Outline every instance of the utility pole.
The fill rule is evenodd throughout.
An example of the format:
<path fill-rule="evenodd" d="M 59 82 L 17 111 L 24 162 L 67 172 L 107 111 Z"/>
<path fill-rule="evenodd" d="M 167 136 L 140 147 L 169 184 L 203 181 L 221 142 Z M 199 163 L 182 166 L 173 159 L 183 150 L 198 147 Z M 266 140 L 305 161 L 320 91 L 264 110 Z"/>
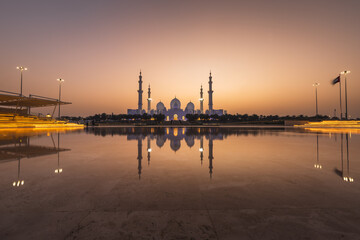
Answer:
<path fill-rule="evenodd" d="M 313 85 L 315 88 L 315 93 L 316 107 L 316 118 L 318 115 L 318 104 L 317 91 L 317 87 L 321 84 L 319 83 L 314 83 Z"/>

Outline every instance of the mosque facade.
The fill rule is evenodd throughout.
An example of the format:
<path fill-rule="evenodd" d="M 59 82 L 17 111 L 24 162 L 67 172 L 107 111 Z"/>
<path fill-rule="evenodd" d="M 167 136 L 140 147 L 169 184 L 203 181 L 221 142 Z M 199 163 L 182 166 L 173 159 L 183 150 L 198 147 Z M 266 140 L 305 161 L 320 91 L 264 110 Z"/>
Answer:
<path fill-rule="evenodd" d="M 156 104 L 156 109 L 151 109 L 151 103 L 152 101 L 150 84 L 148 87 L 147 110 L 143 109 L 142 96 L 143 92 L 142 87 L 142 75 L 140 71 L 140 73 L 138 82 L 139 86 L 137 91 L 138 93 L 138 109 L 128 109 L 127 113 L 132 115 L 137 114 L 142 114 L 146 113 L 152 115 L 157 114 L 161 114 L 165 115 L 165 120 L 169 121 L 170 120 L 186 120 L 186 114 L 203 114 L 214 115 L 212 114 L 223 115 L 225 110 L 221 109 L 213 109 L 213 100 L 212 77 L 210 72 L 209 80 L 208 85 L 209 83 L 208 98 L 208 108 L 205 112 L 203 106 L 204 102 L 203 91 L 202 85 L 200 89 L 199 109 L 195 109 L 194 103 L 190 101 L 186 105 L 185 109 L 182 109 L 180 100 L 177 98 L 172 99 L 170 103 L 170 108 L 166 108 L 165 104 L 161 101 Z"/>

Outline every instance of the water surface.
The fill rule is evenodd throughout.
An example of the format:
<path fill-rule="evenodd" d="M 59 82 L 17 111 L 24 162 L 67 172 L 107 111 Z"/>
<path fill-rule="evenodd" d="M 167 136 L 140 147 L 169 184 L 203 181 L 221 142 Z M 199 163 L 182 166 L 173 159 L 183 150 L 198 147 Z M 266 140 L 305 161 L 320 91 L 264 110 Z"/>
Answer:
<path fill-rule="evenodd" d="M 360 239 L 359 179 L 360 175 L 360 136 L 357 132 L 296 130 L 289 128 L 160 128 L 142 127 L 125 128 L 92 128 L 74 131 L 1 131 L 0 136 L 0 231 L 1 239 L 142 239 Z"/>

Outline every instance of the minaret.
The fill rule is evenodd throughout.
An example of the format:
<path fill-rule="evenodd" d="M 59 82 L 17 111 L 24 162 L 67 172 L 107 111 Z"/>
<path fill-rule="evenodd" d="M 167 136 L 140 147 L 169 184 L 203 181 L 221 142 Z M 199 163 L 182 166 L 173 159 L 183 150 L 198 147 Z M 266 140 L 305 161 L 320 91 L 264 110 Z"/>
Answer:
<path fill-rule="evenodd" d="M 213 97 L 212 93 L 213 95 L 212 84 L 213 83 L 212 80 L 211 72 L 210 70 L 209 83 L 208 81 L 209 85 L 209 92 L 208 90 L 209 98 L 209 114 L 212 114 L 213 108 Z"/>
<path fill-rule="evenodd" d="M 141 70 L 140 72 L 139 79 L 138 84 L 139 82 L 138 98 L 138 113 L 141 114 L 142 110 L 142 92 L 143 94 L 142 85 L 142 79 Z"/>
<path fill-rule="evenodd" d="M 142 159 L 142 140 L 140 136 L 139 135 L 138 142 L 138 158 L 137 156 L 138 162 L 138 169 L 139 181 L 141 177 L 142 163 L 141 165 Z"/>
<path fill-rule="evenodd" d="M 200 102 L 200 113 L 203 114 L 203 100 L 204 102 L 203 95 L 203 89 L 201 84 L 200 95 L 200 100 L 199 98 Z"/>
<path fill-rule="evenodd" d="M 151 99 L 152 101 L 151 96 L 151 92 L 150 85 L 149 83 L 148 90 L 148 97 L 147 101 L 148 101 L 147 113 L 150 114 L 151 108 Z"/>

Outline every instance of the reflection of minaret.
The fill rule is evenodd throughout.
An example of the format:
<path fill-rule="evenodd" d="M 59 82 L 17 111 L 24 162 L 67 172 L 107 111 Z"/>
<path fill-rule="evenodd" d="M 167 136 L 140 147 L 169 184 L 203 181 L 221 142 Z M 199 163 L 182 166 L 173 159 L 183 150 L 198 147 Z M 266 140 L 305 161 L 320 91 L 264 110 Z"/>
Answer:
<path fill-rule="evenodd" d="M 142 158 L 142 140 L 139 136 L 138 141 L 138 158 L 137 156 L 138 162 L 138 170 L 139 180 L 141 177 L 141 172 L 142 168 L 141 164 Z"/>
<path fill-rule="evenodd" d="M 141 114 L 142 108 L 142 92 L 143 94 L 142 85 L 142 79 L 141 70 L 140 72 L 139 79 L 138 84 L 139 82 L 138 98 L 138 113 Z"/>
<path fill-rule="evenodd" d="M 203 114 L 203 100 L 204 102 L 203 94 L 203 89 L 201 84 L 200 95 L 200 100 L 199 98 L 200 102 L 200 113 Z"/>
<path fill-rule="evenodd" d="M 211 72 L 210 70 L 209 83 L 208 81 L 209 85 L 209 92 L 208 90 L 209 98 L 209 114 L 212 114 L 213 108 L 213 97 L 212 82 L 213 84 L 212 79 Z"/>
<path fill-rule="evenodd" d="M 209 137 L 209 158 L 208 156 L 209 160 L 209 167 L 210 179 L 212 178 L 213 168 L 213 158 L 214 160 L 213 153 L 213 141 L 210 135 Z"/>
<path fill-rule="evenodd" d="M 148 96 L 147 103 L 148 101 L 147 113 L 150 114 L 151 108 L 151 99 L 152 101 L 151 96 L 150 84 L 149 83 L 148 92 Z"/>
<path fill-rule="evenodd" d="M 147 136 L 147 150 L 148 154 L 147 157 L 148 161 L 148 165 L 150 165 L 150 154 L 152 150 L 151 148 L 150 141 L 150 136 Z"/>
<path fill-rule="evenodd" d="M 321 169 L 322 167 L 322 166 L 319 162 L 319 137 L 317 132 L 316 138 L 317 142 L 316 143 L 316 151 L 317 153 L 316 164 L 314 164 L 314 167 L 318 169 Z"/>
<path fill-rule="evenodd" d="M 201 136 L 200 141 L 200 149 L 199 147 L 200 155 L 201 165 L 202 167 L 203 161 L 203 136 Z"/>

